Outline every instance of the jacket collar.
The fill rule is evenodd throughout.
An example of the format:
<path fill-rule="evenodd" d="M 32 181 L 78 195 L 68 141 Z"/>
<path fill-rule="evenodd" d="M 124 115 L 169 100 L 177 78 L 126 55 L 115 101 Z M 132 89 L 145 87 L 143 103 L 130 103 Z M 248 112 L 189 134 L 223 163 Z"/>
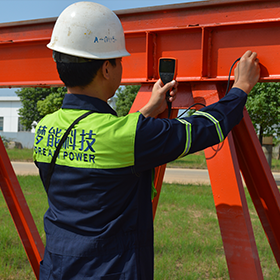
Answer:
<path fill-rule="evenodd" d="M 92 97 L 86 95 L 74 94 L 66 94 L 63 101 L 62 108 L 63 109 L 72 109 L 87 110 L 94 111 L 100 113 L 108 113 L 117 116 L 117 113 L 104 101 L 100 99 Z"/>

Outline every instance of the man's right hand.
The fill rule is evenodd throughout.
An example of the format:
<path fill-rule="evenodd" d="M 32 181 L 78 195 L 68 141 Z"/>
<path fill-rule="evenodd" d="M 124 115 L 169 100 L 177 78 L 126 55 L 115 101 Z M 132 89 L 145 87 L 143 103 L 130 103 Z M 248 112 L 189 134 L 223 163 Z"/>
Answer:
<path fill-rule="evenodd" d="M 139 110 L 145 117 L 155 117 L 166 109 L 167 105 L 166 98 L 166 92 L 170 90 L 171 90 L 170 94 L 169 101 L 172 102 L 176 99 L 177 90 L 178 82 L 174 80 L 164 85 L 160 79 L 154 84 L 151 97 L 149 101 L 144 107 Z"/>
<path fill-rule="evenodd" d="M 241 89 L 248 94 L 252 89 L 257 82 L 258 82 L 260 75 L 260 69 L 259 62 L 257 57 L 257 53 L 249 50 L 245 52 L 245 53 L 241 58 L 236 67 L 234 72 L 235 74 L 235 81 L 233 85 L 233 87 L 239 88 Z"/>

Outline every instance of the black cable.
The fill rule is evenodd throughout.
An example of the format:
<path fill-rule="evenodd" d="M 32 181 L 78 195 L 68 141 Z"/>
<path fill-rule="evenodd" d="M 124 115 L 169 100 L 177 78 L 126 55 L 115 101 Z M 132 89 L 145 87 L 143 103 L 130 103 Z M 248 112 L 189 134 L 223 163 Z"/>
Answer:
<path fill-rule="evenodd" d="M 230 69 L 228 79 L 227 88 L 225 94 L 226 96 L 228 93 L 228 92 L 230 84 L 230 78 L 232 69 L 237 62 L 242 58 L 240 56 L 239 58 L 235 60 Z"/>
<path fill-rule="evenodd" d="M 226 95 L 228 94 L 230 83 L 230 78 L 232 69 L 237 62 L 242 58 L 240 57 L 234 61 L 230 68 L 228 78 L 227 86 L 225 94 Z M 178 118 L 182 117 L 186 112 L 196 105 L 200 105 L 204 107 L 206 107 L 206 105 L 201 103 L 195 103 L 193 104 L 184 111 L 181 115 L 176 118 Z"/>

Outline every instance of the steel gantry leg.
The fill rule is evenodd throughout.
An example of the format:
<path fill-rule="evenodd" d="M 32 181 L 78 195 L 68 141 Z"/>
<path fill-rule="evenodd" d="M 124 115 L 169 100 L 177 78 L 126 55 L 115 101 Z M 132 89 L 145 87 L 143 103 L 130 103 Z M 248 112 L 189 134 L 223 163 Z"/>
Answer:
<path fill-rule="evenodd" d="M 256 246 L 240 173 L 241 170 L 247 187 L 267 237 L 278 266 L 280 267 L 280 194 L 256 134 L 249 116 L 247 110 L 244 110 L 244 117 L 240 123 L 236 126 L 226 140 L 221 144 L 205 150 L 206 159 L 215 203 L 216 207 L 230 275 L 231 279 L 263 279 Z"/>
<path fill-rule="evenodd" d="M 142 85 L 131 108 L 130 113 L 131 113 L 135 112 L 139 110 L 145 105 L 146 105 L 149 100 L 151 96 L 153 85 L 145 84 L 147 85 Z M 157 196 L 154 198 L 153 203 L 153 218 L 155 218 L 156 211 L 158 203 L 162 185 L 165 171 L 166 167 L 166 164 L 155 168 L 155 172 L 154 185 L 157 191 Z M 178 111 L 177 109 L 172 109 L 171 113 L 170 118 L 174 118 L 177 117 Z M 160 118 L 164 118 L 168 116 L 167 110 L 160 115 L 158 117 Z"/>
<path fill-rule="evenodd" d="M 6 151 L 3 142 L 0 136 L 0 186 L 4 197 L 23 245 L 32 268 L 37 279 L 39 279 L 39 264 L 43 257 L 44 253 L 44 246 L 37 229 L 34 221 L 27 204 L 18 181 Z"/>
<path fill-rule="evenodd" d="M 244 279 L 263 279 L 260 262 L 254 236 L 243 186 L 233 138 L 231 132 L 226 139 L 221 143 L 215 146 L 205 149 L 205 153 L 212 189 L 215 204 L 227 263 L 230 279 L 236 279 L 240 280 Z M 215 84 L 205 85 L 196 84 L 193 88 L 193 95 L 204 95 L 206 104 L 210 101 L 212 103 L 219 100 L 219 90 Z"/>
<path fill-rule="evenodd" d="M 247 111 L 244 112 L 244 117 L 240 124 L 233 129 L 233 137 L 237 152 L 238 159 L 245 182 L 265 232 L 279 268 L 280 266 L 280 194 L 275 181 L 256 134 L 255 134 L 253 126 Z"/>
<path fill-rule="evenodd" d="M 230 279 L 236 279 L 240 280 L 244 279 L 263 279 L 258 253 L 255 241 L 251 222 L 240 173 L 235 149 L 231 132 L 223 143 L 205 150 L 205 154 L 210 178 L 214 201 L 216 207 L 217 215 L 221 232 Z"/>

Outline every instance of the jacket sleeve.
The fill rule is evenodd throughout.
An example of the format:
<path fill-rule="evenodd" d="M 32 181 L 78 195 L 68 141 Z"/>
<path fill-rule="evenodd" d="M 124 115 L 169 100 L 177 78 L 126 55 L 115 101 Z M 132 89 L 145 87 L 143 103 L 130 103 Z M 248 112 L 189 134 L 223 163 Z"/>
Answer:
<path fill-rule="evenodd" d="M 234 126 L 240 122 L 243 117 L 243 111 L 247 98 L 247 94 L 238 88 L 233 88 L 227 95 L 216 103 L 203 108 L 189 117 L 178 119 L 163 119 L 145 118 L 141 114 L 137 126 L 135 144 L 135 165 L 136 171 L 140 171 L 160 165 L 174 160 L 179 157 L 202 150 L 215 144 L 222 142 Z"/>

